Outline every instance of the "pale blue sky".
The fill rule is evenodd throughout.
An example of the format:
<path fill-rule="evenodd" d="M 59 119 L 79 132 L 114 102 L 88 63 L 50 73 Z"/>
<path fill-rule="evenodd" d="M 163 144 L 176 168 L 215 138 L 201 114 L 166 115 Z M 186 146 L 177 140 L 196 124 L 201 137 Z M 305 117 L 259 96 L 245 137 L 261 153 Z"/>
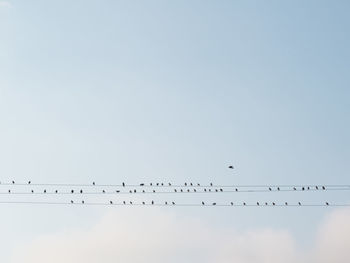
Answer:
<path fill-rule="evenodd" d="M 110 183 L 150 181 L 169 181 L 181 183 L 186 181 L 249 184 L 349 183 L 350 139 L 350 88 L 350 36 L 349 1 L 217 1 L 63 1 L 0 1 L 0 43 L 0 168 L 1 180 L 81 183 L 95 181 Z M 84 208 L 2 206 L 0 224 L 7 227 L 1 235 L 1 244 L 11 249 L 16 245 L 37 236 L 83 225 L 89 226 L 104 214 L 106 209 Z M 295 210 L 241 210 L 223 209 L 206 211 L 202 209 L 176 209 L 177 215 L 206 216 L 213 225 L 233 225 L 242 229 L 265 227 L 287 228 L 295 234 L 301 243 L 311 238 L 316 220 L 328 212 L 324 209 L 303 209 L 303 216 Z M 334 197 L 347 202 L 346 192 Z M 226 168 L 231 163 L 237 166 L 233 173 Z M 315 195 L 314 200 L 324 200 L 323 196 Z"/>

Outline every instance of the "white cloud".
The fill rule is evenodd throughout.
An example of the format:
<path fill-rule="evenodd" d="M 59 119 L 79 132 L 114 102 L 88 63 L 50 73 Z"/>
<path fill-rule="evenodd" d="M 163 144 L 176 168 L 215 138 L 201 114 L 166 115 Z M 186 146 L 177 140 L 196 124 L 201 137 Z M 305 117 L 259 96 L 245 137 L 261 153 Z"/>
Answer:
<path fill-rule="evenodd" d="M 350 248 L 350 225 L 350 210 L 343 210 L 333 213 L 320 228 L 313 250 L 306 254 L 297 251 L 291 234 L 286 231 L 267 229 L 258 230 L 239 234 L 232 229 L 215 228 L 198 219 L 180 218 L 172 214 L 166 214 L 158 210 L 131 210 L 109 214 L 98 224 L 88 231 L 75 231 L 42 237 L 15 251 L 15 256 L 11 262 L 16 263 L 24 262 L 31 263 L 58 262 L 73 263 L 94 263 L 101 262 L 108 263 L 121 262 L 125 263 L 152 262 L 156 263 L 171 262 L 213 262 L 224 263 L 228 262 L 245 263 L 276 263 L 309 262 L 326 263 L 335 262 L 339 263 L 348 262 L 348 252 Z"/>

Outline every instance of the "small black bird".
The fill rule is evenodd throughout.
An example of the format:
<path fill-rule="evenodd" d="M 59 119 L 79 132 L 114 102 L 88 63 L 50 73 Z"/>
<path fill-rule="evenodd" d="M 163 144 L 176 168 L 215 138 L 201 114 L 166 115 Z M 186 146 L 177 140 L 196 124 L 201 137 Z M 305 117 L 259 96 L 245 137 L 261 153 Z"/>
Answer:
<path fill-rule="evenodd" d="M 258 207 L 260 205 L 258 201 L 257 203 Z"/>
<path fill-rule="evenodd" d="M 141 183 L 140 186 L 144 186 L 144 183 Z"/>
<path fill-rule="evenodd" d="M 81 195 L 83 192 L 83 190 L 80 190 Z"/>
<path fill-rule="evenodd" d="M 34 193 L 34 190 L 31 190 L 32 193 Z"/>
<path fill-rule="evenodd" d="M 243 205 L 245 206 L 246 204 L 244 201 Z"/>
<path fill-rule="evenodd" d="M 301 202 L 298 202 L 298 205 L 301 206 Z"/>
<path fill-rule="evenodd" d="M 202 200 L 202 205 L 206 205 L 205 204 Z"/>
<path fill-rule="evenodd" d="M 45 188 L 44 193 L 46 193 L 46 189 Z"/>
<path fill-rule="evenodd" d="M 95 185 L 95 182 L 91 183 L 94 185 Z"/>
<path fill-rule="evenodd" d="M 124 200 L 123 202 L 124 206 L 126 203 Z"/>
<path fill-rule="evenodd" d="M 82 202 L 83 205 L 85 203 L 83 199 Z"/>
<path fill-rule="evenodd" d="M 110 204 L 113 204 L 112 200 L 111 202 L 110 200 Z"/>
<path fill-rule="evenodd" d="M 174 192 L 177 192 L 177 189 L 174 189 Z"/>
<path fill-rule="evenodd" d="M 74 203 L 72 199 L 71 202 L 72 205 Z"/>
<path fill-rule="evenodd" d="M 172 202 L 172 205 L 175 205 L 175 202 Z"/>
<path fill-rule="evenodd" d="M 329 204 L 330 203 L 326 202 L 326 205 L 329 206 Z"/>
<path fill-rule="evenodd" d="M 275 205 L 274 201 L 273 203 L 272 203 L 274 207 Z"/>
<path fill-rule="evenodd" d="M 145 205 L 145 202 L 142 202 L 143 205 Z"/>
<path fill-rule="evenodd" d="M 325 190 L 326 189 L 325 186 L 322 186 L 322 189 Z"/>
<path fill-rule="evenodd" d="M 12 184 L 15 184 L 15 181 L 12 181 Z"/>
<path fill-rule="evenodd" d="M 28 181 L 28 184 L 31 184 L 31 181 Z"/>
<path fill-rule="evenodd" d="M 154 205 L 154 201 L 152 200 L 151 204 Z"/>
<path fill-rule="evenodd" d="M 74 190 L 71 190 L 71 193 L 74 193 Z"/>
<path fill-rule="evenodd" d="M 213 186 L 213 183 L 210 183 L 210 186 Z"/>
<path fill-rule="evenodd" d="M 234 166 L 231 165 L 227 167 L 230 169 L 234 169 Z"/>
<path fill-rule="evenodd" d="M 217 204 L 215 203 L 211 204 L 215 206 Z"/>
<path fill-rule="evenodd" d="M 123 181 L 122 186 L 125 187 L 125 183 Z"/>
<path fill-rule="evenodd" d="M 235 203 L 231 202 L 231 206 L 235 205 L 233 204 Z"/>
<path fill-rule="evenodd" d="M 58 193 L 58 190 L 55 190 L 55 193 Z"/>

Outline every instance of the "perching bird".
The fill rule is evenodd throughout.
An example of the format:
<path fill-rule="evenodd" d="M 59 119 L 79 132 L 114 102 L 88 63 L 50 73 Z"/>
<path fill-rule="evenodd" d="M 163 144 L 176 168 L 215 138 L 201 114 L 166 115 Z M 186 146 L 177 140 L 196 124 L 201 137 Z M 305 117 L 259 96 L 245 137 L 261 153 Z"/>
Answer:
<path fill-rule="evenodd" d="M 269 191 L 272 191 L 271 187 L 269 187 Z"/>
<path fill-rule="evenodd" d="M 172 202 L 172 205 L 175 205 L 175 202 Z"/>
<path fill-rule="evenodd" d="M 31 184 L 31 181 L 28 181 L 28 184 Z"/>
<path fill-rule="evenodd" d="M 34 190 L 31 190 L 32 193 L 34 193 Z"/>
<path fill-rule="evenodd" d="M 258 207 L 260 205 L 258 201 L 257 203 Z"/>
<path fill-rule="evenodd" d="M 143 205 L 145 205 L 145 202 L 142 202 Z"/>
<path fill-rule="evenodd" d="M 141 183 L 140 186 L 144 186 L 144 183 Z"/>
<path fill-rule="evenodd" d="M 15 181 L 12 181 L 12 184 L 15 184 Z"/>
<path fill-rule="evenodd" d="M 124 200 L 123 202 L 124 206 L 126 203 Z"/>
<path fill-rule="evenodd" d="M 102 190 L 103 193 L 105 193 L 105 190 Z"/>
<path fill-rule="evenodd" d="M 177 189 L 174 189 L 174 192 L 177 192 Z"/>
<path fill-rule="evenodd" d="M 234 169 L 234 166 L 231 165 L 227 167 L 230 169 Z"/>
<path fill-rule="evenodd" d="M 125 187 L 125 183 L 123 181 L 122 186 Z"/>
<path fill-rule="evenodd" d="M 235 203 L 231 202 L 231 206 L 235 205 L 233 204 Z"/>
<path fill-rule="evenodd" d="M 74 203 L 72 199 L 71 201 L 72 205 Z"/>
<path fill-rule="evenodd" d="M 154 205 L 154 201 L 152 200 L 151 204 Z"/>
<path fill-rule="evenodd" d="M 205 204 L 202 200 L 202 205 L 206 205 Z"/>
<path fill-rule="evenodd" d="M 301 206 L 301 202 L 298 202 L 298 205 Z"/>
<path fill-rule="evenodd" d="M 91 183 L 94 185 L 95 185 L 95 182 Z"/>
<path fill-rule="evenodd" d="M 71 190 L 71 193 L 74 193 L 74 190 Z"/>
<path fill-rule="evenodd" d="M 211 204 L 215 206 L 217 204 L 215 203 Z"/>
<path fill-rule="evenodd" d="M 55 190 L 55 193 L 58 193 L 58 190 Z"/>
<path fill-rule="evenodd" d="M 329 204 L 327 201 L 326 203 L 327 207 Z"/>
<path fill-rule="evenodd" d="M 325 190 L 326 189 L 325 186 L 322 186 L 322 189 Z"/>
<path fill-rule="evenodd" d="M 82 202 L 83 205 L 85 203 L 83 199 Z"/>
<path fill-rule="evenodd" d="M 213 186 L 213 183 L 210 183 L 210 186 Z"/>
<path fill-rule="evenodd" d="M 83 192 L 83 190 L 80 190 L 81 195 Z"/>
<path fill-rule="evenodd" d="M 45 188 L 44 193 L 46 193 L 46 189 Z"/>

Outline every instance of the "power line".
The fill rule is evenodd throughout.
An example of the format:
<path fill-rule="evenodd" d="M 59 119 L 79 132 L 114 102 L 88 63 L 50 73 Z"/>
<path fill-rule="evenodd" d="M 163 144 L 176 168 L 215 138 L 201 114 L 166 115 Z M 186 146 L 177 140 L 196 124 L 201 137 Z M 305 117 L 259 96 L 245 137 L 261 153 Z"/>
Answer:
<path fill-rule="evenodd" d="M 123 202 L 115 202 L 111 201 L 107 202 L 85 202 L 83 201 L 60 202 L 40 201 L 0 201 L 0 204 L 12 204 L 35 205 L 58 205 L 81 206 L 153 206 L 168 207 L 172 206 L 185 207 L 349 207 L 350 204 L 332 203 L 327 202 L 323 203 L 287 203 L 289 202 L 281 203 L 272 203 L 274 202 L 266 203 L 245 203 L 247 202 L 239 203 L 235 203 L 231 202 L 227 203 L 218 203 L 214 202 L 206 203 L 182 203 L 168 202 L 168 201 L 160 203 L 152 202 Z"/>

